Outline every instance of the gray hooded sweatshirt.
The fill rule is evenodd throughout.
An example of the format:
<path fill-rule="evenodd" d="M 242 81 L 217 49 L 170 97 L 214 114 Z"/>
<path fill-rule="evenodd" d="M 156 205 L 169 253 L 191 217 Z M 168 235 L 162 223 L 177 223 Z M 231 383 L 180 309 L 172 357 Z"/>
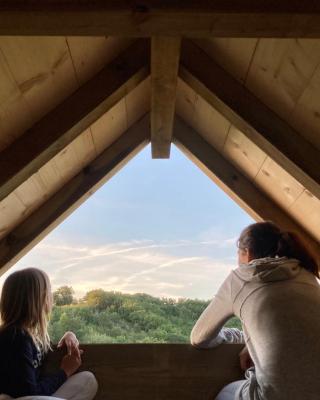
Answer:
<path fill-rule="evenodd" d="M 284 258 L 257 259 L 242 265 L 230 273 L 209 305 L 202 314 L 193 329 L 191 335 L 191 343 L 195 346 L 203 348 L 214 347 L 223 342 L 232 343 L 245 343 L 255 366 L 246 371 L 246 381 L 236 395 L 236 400 L 320 400 L 320 287 L 315 276 L 302 268 L 297 260 Z M 240 318 L 243 328 L 243 333 L 236 329 L 221 328 L 233 314 Z"/>

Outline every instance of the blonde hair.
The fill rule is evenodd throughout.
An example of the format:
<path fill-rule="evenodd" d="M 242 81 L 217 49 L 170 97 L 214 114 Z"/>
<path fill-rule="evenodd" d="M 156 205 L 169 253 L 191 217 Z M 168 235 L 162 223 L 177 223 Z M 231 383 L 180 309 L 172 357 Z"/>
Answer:
<path fill-rule="evenodd" d="M 47 352 L 50 348 L 50 340 L 48 332 L 48 326 L 49 316 L 52 306 L 52 302 L 51 287 L 49 279 L 46 273 L 36 268 L 28 268 L 12 273 L 5 281 L 2 290 L 0 302 L 1 330 L 9 326 L 17 326 L 27 331 L 32 338 L 34 342 L 43 352 Z"/>

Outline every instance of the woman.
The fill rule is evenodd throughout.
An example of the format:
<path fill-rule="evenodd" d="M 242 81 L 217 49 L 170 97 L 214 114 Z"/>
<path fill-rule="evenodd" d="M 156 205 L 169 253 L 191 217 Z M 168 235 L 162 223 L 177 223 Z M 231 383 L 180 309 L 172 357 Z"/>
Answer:
<path fill-rule="evenodd" d="M 81 364 L 81 351 L 78 347 L 79 343 L 73 332 L 67 332 L 59 342 L 58 347 L 66 346 L 69 353 L 62 358 L 60 368 L 56 373 L 42 377 L 40 369 L 44 356 L 51 348 L 47 327 L 52 305 L 52 297 L 51 288 L 48 276 L 41 270 L 34 268 L 28 268 L 11 274 L 4 283 L 1 295 L 0 308 L 1 319 L 0 334 L 0 394 L 0 399 L 20 398 L 22 396 L 24 400 L 47 399 L 49 395 L 59 399 L 90 400 L 95 396 L 97 389 L 97 382 L 92 373 L 87 371 L 76 373 Z"/>
<path fill-rule="evenodd" d="M 191 343 L 198 347 L 214 347 L 223 342 L 232 343 L 245 343 L 246 347 L 240 355 L 242 366 L 250 364 L 251 357 L 253 365 L 246 370 L 246 380 L 231 383 L 220 392 L 216 400 L 320 400 L 320 287 L 316 278 L 320 278 L 316 260 L 295 234 L 281 231 L 276 225 L 270 222 L 263 222 L 250 225 L 242 232 L 238 241 L 238 259 L 239 267 L 231 272 L 212 301 L 200 317 L 191 333 Z M 221 328 L 233 314 L 240 318 L 243 326 L 243 334 L 236 329 Z"/>

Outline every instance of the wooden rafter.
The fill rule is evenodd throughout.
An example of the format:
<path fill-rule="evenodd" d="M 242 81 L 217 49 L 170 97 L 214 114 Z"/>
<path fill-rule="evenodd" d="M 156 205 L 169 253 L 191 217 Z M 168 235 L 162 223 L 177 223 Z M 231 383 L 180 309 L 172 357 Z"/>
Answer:
<path fill-rule="evenodd" d="M 320 152 L 284 121 L 258 99 L 247 89 L 219 66 L 201 49 L 189 40 L 185 40 L 182 45 L 181 54 L 181 62 L 179 75 L 190 87 L 230 121 L 235 126 L 307 189 L 314 195 L 320 199 L 320 170 L 319 166 Z"/>
<path fill-rule="evenodd" d="M 39 0 L 1 0 L 0 5 L 0 34 L 5 35 L 81 35 L 94 36 L 111 35 L 140 36 L 171 35 L 195 37 L 204 36 L 227 37 L 320 37 L 320 2 L 309 0 L 270 0 L 266 1 L 246 0 L 218 0 L 214 1 L 200 0 L 184 0 L 182 4 L 180 0 L 165 1 L 161 0 L 142 0 L 138 2 L 127 0 L 51 0 L 47 1 Z"/>
<path fill-rule="evenodd" d="M 305 239 L 310 247 L 320 256 L 320 245 L 316 239 L 311 236 L 305 229 L 296 222 L 270 198 L 258 188 L 197 133 L 180 119 L 176 118 L 174 133 L 174 142 L 202 171 L 220 187 L 237 203 L 251 215 L 256 220 L 272 220 L 284 229 L 297 232 Z"/>
<path fill-rule="evenodd" d="M 169 158 L 173 127 L 175 108 L 177 84 L 177 79 L 179 64 L 179 60 L 181 39 L 172 37 L 153 37 L 151 43 L 151 134 L 152 154 L 153 158 Z"/>
<path fill-rule="evenodd" d="M 43 118 L 0 154 L 0 201 L 27 179 L 68 144 L 132 90 L 149 75 L 149 46 L 145 40 L 141 39 L 137 41 L 93 78 L 81 87 L 61 104 Z"/>
<path fill-rule="evenodd" d="M 142 119 L 129 129 L 99 156 L 87 166 L 77 175 L 73 178 L 61 189 L 10 233 L 0 241 L 0 274 L 3 273 L 55 227 L 61 222 L 84 201 L 108 180 L 150 141 L 149 122 L 149 116 Z"/>

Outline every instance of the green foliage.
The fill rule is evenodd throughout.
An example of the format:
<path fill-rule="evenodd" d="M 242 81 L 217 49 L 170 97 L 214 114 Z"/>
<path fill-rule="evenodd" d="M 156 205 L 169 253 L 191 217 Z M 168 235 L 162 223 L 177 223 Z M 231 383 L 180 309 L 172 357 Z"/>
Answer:
<path fill-rule="evenodd" d="M 74 331 L 82 343 L 187 343 L 193 326 L 202 312 L 208 304 L 208 302 L 198 300 L 184 299 L 177 300 L 165 298 L 161 299 L 145 294 L 138 294 L 132 295 L 114 292 L 107 292 L 101 289 L 97 289 L 88 292 L 78 304 L 74 304 L 59 306 L 57 302 L 52 313 L 49 329 L 51 339 L 55 344 L 67 330 Z M 227 326 L 241 328 L 241 323 L 236 317 L 228 322 Z"/>
<path fill-rule="evenodd" d="M 68 286 L 63 286 L 59 288 L 54 292 L 53 293 L 53 301 L 55 305 L 60 306 L 69 305 L 73 303 L 74 299 L 73 294 L 74 296 L 74 291 L 72 287 Z"/>
<path fill-rule="evenodd" d="M 95 307 L 100 310 L 107 309 L 117 310 L 121 307 L 122 303 L 122 298 L 120 293 L 111 292 L 107 292 L 102 289 L 98 289 L 94 290 L 88 291 L 83 300 L 87 305 Z"/>

